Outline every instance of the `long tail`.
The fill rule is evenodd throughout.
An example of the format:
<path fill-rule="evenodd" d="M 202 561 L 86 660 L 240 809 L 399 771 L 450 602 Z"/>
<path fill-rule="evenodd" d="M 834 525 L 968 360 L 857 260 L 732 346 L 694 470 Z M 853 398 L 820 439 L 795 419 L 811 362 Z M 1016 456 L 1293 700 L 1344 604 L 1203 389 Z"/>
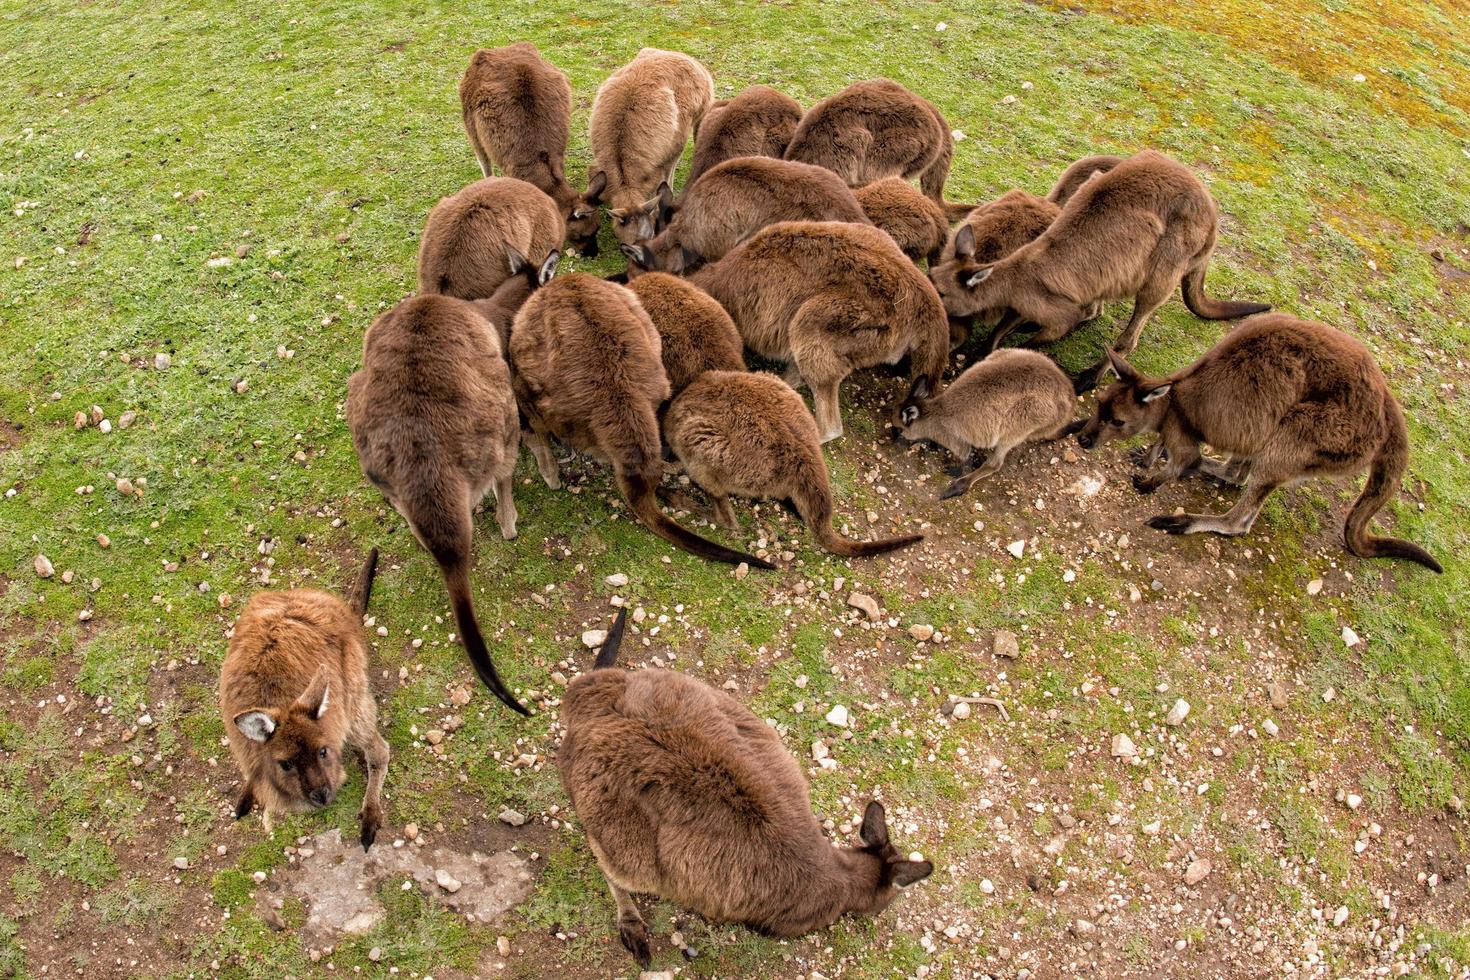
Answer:
<path fill-rule="evenodd" d="M 604 669 L 613 667 L 616 661 L 624 634 L 627 611 L 626 606 L 620 608 L 613 624 L 609 631 L 605 640 L 600 649 L 594 664 L 594 669 Z"/>
<path fill-rule="evenodd" d="M 794 507 L 822 546 L 831 553 L 846 557 L 869 557 L 893 551 L 922 541 L 925 535 L 919 534 L 869 541 L 860 541 L 843 536 L 834 529 L 832 498 L 826 474 L 812 474 L 792 500 Z"/>
<path fill-rule="evenodd" d="M 1268 304 L 1214 299 L 1205 294 L 1205 278 L 1213 247 L 1183 276 L 1182 289 L 1184 300 L 1188 308 L 1199 318 L 1214 320 L 1231 319 L 1268 311 L 1272 307 Z"/>
<path fill-rule="evenodd" d="M 374 583 L 376 567 L 379 556 L 378 549 L 372 548 L 369 553 L 354 583 L 349 599 L 351 607 L 360 617 L 365 613 Z"/>
<path fill-rule="evenodd" d="M 529 716 L 530 712 L 515 698 L 498 675 L 473 609 L 468 573 L 468 560 L 462 559 L 452 564 L 440 564 L 449 593 L 458 631 L 471 663 L 484 684 L 506 705 L 520 714 Z"/>
<path fill-rule="evenodd" d="M 620 488 L 634 513 L 642 523 L 657 535 L 685 550 L 701 557 L 734 565 L 745 563 L 751 567 L 769 570 L 776 566 L 759 558 L 723 546 L 699 536 L 675 523 L 659 509 L 652 481 L 641 474 L 623 471 L 617 474 Z"/>
<path fill-rule="evenodd" d="M 1442 573 L 1443 567 L 1426 550 L 1411 542 L 1397 538 L 1373 536 L 1368 529 L 1373 517 L 1397 492 L 1408 461 L 1408 445 L 1407 430 L 1401 408 L 1390 395 L 1384 404 L 1390 430 L 1372 465 L 1370 474 L 1362 492 L 1349 511 L 1344 528 L 1345 544 L 1354 555 L 1364 558 L 1399 558 L 1415 562 L 1437 573 Z"/>

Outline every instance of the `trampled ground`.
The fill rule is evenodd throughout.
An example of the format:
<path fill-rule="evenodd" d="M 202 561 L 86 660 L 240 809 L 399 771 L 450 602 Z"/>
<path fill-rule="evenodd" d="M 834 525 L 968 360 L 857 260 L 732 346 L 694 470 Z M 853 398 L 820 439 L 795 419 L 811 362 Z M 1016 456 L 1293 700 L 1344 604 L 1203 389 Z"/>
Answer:
<path fill-rule="evenodd" d="M 0 489 L 0 974 L 511 977 L 635 975 L 613 929 L 613 907 L 551 766 L 559 682 L 589 660 L 579 634 L 609 621 L 614 594 L 646 612 L 628 660 L 658 660 L 737 691 L 810 764 L 814 802 L 843 838 L 871 795 L 885 799 L 896 840 L 939 866 L 877 922 L 852 920 L 799 942 L 776 943 L 651 904 L 659 968 L 718 977 L 1095 976 L 1465 975 L 1470 968 L 1464 802 L 1470 791 L 1470 691 L 1464 597 L 1470 536 L 1466 367 L 1470 327 L 1470 7 L 1463 0 L 932 4 L 552 3 L 499 5 L 0 4 Z M 1123 448 L 1032 447 L 995 483 L 940 504 L 944 459 L 889 443 L 880 425 L 903 382 L 874 371 L 845 386 L 848 436 L 827 448 L 847 525 L 861 535 L 923 528 L 923 546 L 870 562 L 830 560 L 778 507 L 743 508 L 741 545 L 769 549 L 783 569 L 743 579 L 674 551 L 629 521 L 601 471 L 579 464 L 573 491 L 548 492 L 525 457 L 517 486 L 521 538 L 506 544 L 480 520 L 477 601 L 504 675 L 538 710 L 517 720 L 481 692 L 454 642 L 437 570 L 358 472 L 341 409 L 370 319 L 411 290 L 417 233 L 432 202 L 479 175 L 460 124 L 455 85 L 472 50 L 524 38 L 570 74 L 578 101 L 570 171 L 584 178 L 586 113 L 599 80 L 645 45 L 683 49 L 710 66 L 722 97 L 760 80 L 810 103 L 856 79 L 886 74 L 929 96 L 962 133 L 948 196 L 979 201 L 1015 185 L 1039 192 L 1076 156 L 1152 146 L 1189 163 L 1207 180 L 1225 216 L 1211 290 L 1327 320 L 1367 341 L 1409 414 L 1415 459 L 1400 499 L 1380 520 L 1443 558 L 1446 575 L 1346 556 L 1337 529 L 1354 486 L 1306 486 L 1274 497 L 1253 534 L 1239 540 L 1167 539 L 1141 524 L 1160 508 L 1225 508 L 1230 497 L 1196 482 L 1139 498 Z M 228 819 L 234 778 L 213 688 L 233 617 L 262 584 L 345 587 L 370 545 L 385 553 L 371 612 L 383 729 L 393 747 L 385 848 L 417 824 L 419 853 L 517 850 L 535 874 L 531 895 L 492 925 L 469 923 L 427 889 L 383 879 L 381 924 L 356 938 L 315 939 L 298 886 L 324 831 L 353 829 L 360 774 L 329 810 L 276 827 Z M 1176 299 L 1151 324 L 1136 361 L 1160 372 L 1190 361 L 1227 327 L 1193 319 Z M 1055 351 L 1068 368 L 1089 363 L 1128 312 L 1124 303 Z M 956 721 L 943 712 L 952 695 L 994 696 L 1007 706 Z M 845 605 L 855 589 L 882 603 L 877 623 Z M 1016 660 L 991 652 L 997 629 L 1018 634 Z M 1110 754 L 1120 732 L 1138 745 L 1137 765 Z M 853 718 L 845 732 L 822 720 L 840 702 Z M 667 939 L 676 928 L 699 955 L 687 962 Z M 112 431 L 73 424 L 97 405 Z M 1179 697 L 1192 707 L 1182 726 L 1163 722 Z M 517 829 L 496 820 L 506 806 L 531 818 Z"/>

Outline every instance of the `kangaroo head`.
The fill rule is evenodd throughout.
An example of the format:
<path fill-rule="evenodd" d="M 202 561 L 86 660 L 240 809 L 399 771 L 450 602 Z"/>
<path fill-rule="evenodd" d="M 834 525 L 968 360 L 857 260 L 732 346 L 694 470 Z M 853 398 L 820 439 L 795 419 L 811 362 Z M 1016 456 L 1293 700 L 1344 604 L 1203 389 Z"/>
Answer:
<path fill-rule="evenodd" d="M 939 294 L 947 313 L 954 318 L 1004 312 L 1005 300 L 992 282 L 990 286 L 983 285 L 991 278 L 995 263 L 982 263 L 975 261 L 976 241 L 973 227 L 966 223 L 956 234 L 953 258 L 931 269 L 928 276 Z"/>
<path fill-rule="evenodd" d="M 641 241 L 633 244 L 620 244 L 620 250 L 628 260 L 627 275 L 629 281 L 646 272 L 657 271 L 681 276 L 702 263 L 702 258 L 687 247 L 677 244 L 672 244 L 657 252 L 652 241 Z"/>
<path fill-rule="evenodd" d="M 533 291 L 549 282 L 554 275 L 560 260 L 559 248 L 553 247 L 539 265 L 534 265 L 518 250 L 513 246 L 507 244 L 506 249 L 512 277 L 522 276 Z"/>
<path fill-rule="evenodd" d="M 331 803 L 345 779 L 340 742 L 327 737 L 322 722 L 333 703 L 327 674 L 324 666 L 297 699 L 283 709 L 255 708 L 240 713 L 232 720 L 241 734 L 264 748 L 266 761 L 258 775 L 269 782 L 283 798 L 305 807 L 323 807 Z"/>
<path fill-rule="evenodd" d="M 932 393 L 932 388 L 928 377 L 921 376 L 913 382 L 909 395 L 895 410 L 890 425 L 896 434 L 911 442 L 926 437 L 923 433 L 915 432 L 914 428 L 927 414 L 928 406 Z"/>
<path fill-rule="evenodd" d="M 1095 412 L 1078 434 L 1079 445 L 1089 449 L 1116 439 L 1125 439 L 1138 433 L 1158 431 L 1167 409 L 1172 382 L 1148 378 L 1140 374 L 1120 356 L 1110 350 L 1107 355 L 1119 379 L 1107 388 L 1099 398 Z"/>
<path fill-rule="evenodd" d="M 590 178 L 586 192 L 571 198 L 569 206 L 565 210 L 566 240 L 582 257 L 595 258 L 598 254 L 597 238 L 601 223 L 600 203 L 607 182 L 605 172 L 599 171 Z"/>
<path fill-rule="evenodd" d="M 860 829 L 861 846 L 851 851 L 868 859 L 865 863 L 872 875 L 871 879 L 865 879 L 862 887 L 855 897 L 854 911 L 875 915 L 884 911 L 897 895 L 899 888 L 908 886 L 929 876 L 933 870 L 932 862 L 907 860 L 889 840 L 885 809 L 882 804 L 875 800 L 868 803 Z"/>
<path fill-rule="evenodd" d="M 618 206 L 608 209 L 613 219 L 613 230 L 620 243 L 630 244 L 654 237 L 666 224 L 676 210 L 671 189 L 666 181 L 661 183 L 655 196 L 647 201 L 639 202 L 630 199 L 630 194 L 626 192 L 616 195 L 615 202 Z"/>

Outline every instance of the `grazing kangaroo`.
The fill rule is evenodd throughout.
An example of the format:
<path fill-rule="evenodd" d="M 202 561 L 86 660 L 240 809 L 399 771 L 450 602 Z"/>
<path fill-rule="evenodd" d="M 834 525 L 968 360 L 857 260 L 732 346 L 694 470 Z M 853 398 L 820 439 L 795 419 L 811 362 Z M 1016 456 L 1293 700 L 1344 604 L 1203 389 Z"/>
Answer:
<path fill-rule="evenodd" d="M 802 379 L 811 387 L 819 432 L 823 443 L 842 436 L 838 391 L 841 381 L 854 370 L 881 364 L 895 364 L 910 353 L 913 385 L 925 378 L 933 391 L 946 367 L 949 337 L 943 306 L 928 279 L 900 252 L 888 234 L 868 225 L 830 222 L 785 222 L 765 228 L 717 262 L 706 264 L 689 279 L 714 297 L 729 311 L 747 346 L 764 358 L 789 364 L 787 383 Z"/>
<path fill-rule="evenodd" d="M 891 236 L 905 255 L 915 262 L 924 260 L 931 264 L 937 263 L 948 236 L 949 224 L 944 208 L 922 194 L 908 181 L 893 176 L 856 189 L 856 198 L 870 221 Z"/>
<path fill-rule="evenodd" d="M 515 318 L 509 346 L 515 390 L 526 427 L 525 439 L 549 488 L 560 487 L 560 473 L 548 439 L 550 435 L 605 459 L 613 469 L 618 486 L 634 515 L 650 530 L 686 551 L 709 559 L 770 569 L 772 564 L 711 542 L 677 525 L 660 510 L 654 494 L 663 474 L 657 409 L 670 396 L 670 385 L 661 361 L 659 335 L 632 291 L 579 272 L 556 278 L 532 295 Z"/>
<path fill-rule="evenodd" d="M 745 371 L 742 340 L 730 316 L 716 300 L 689 282 L 665 273 L 651 272 L 632 279 L 627 287 L 634 293 L 659 335 L 661 358 L 674 398 L 699 375 L 711 370 Z"/>
<path fill-rule="evenodd" d="M 578 193 L 566 178 L 564 170 L 573 96 L 566 75 L 541 57 L 534 43 L 523 41 L 505 47 L 478 50 L 471 59 L 459 87 L 465 129 L 485 177 L 491 177 L 495 166 L 504 175 L 531 183 L 554 200 L 564 222 L 566 241 L 585 257 L 596 257 L 600 195 L 606 180 L 593 180 L 585 194 Z"/>
<path fill-rule="evenodd" d="M 1149 518 L 1149 526 L 1176 534 L 1208 532 L 1235 536 L 1249 532 L 1266 498 L 1275 488 L 1313 477 L 1343 477 L 1369 470 L 1367 483 L 1346 517 L 1344 536 L 1347 548 L 1359 558 L 1403 558 L 1440 573 L 1443 567 L 1422 547 L 1402 539 L 1374 536 L 1368 531 L 1373 516 L 1396 494 L 1408 462 L 1409 448 L 1404 414 L 1369 351 L 1357 339 L 1323 324 L 1275 314 L 1252 318 L 1231 331 L 1191 366 L 1159 380 L 1143 376 L 1115 353 L 1109 356 L 1120 380 L 1106 390 L 1078 440 L 1086 448 L 1145 432 L 1158 433 L 1163 453 L 1156 453 L 1152 472 L 1134 479 L 1135 487 L 1147 494 L 1192 469 L 1245 487 L 1235 506 L 1226 515 L 1166 515 Z M 1201 442 L 1231 456 L 1231 464 L 1222 464 L 1201 455 Z"/>
<path fill-rule="evenodd" d="M 1072 418 L 1077 399 L 1070 380 L 1054 362 L 1038 352 L 1015 349 L 998 350 L 968 368 L 937 396 L 931 398 L 923 391 L 902 408 L 899 417 L 902 437 L 910 441 L 933 440 L 954 455 L 962 473 L 939 495 L 941 500 L 964 494 L 977 481 L 999 472 L 1012 449 L 1032 439 L 1054 440 L 1083 426 Z M 990 452 L 984 463 L 964 473 L 976 449 Z"/>
<path fill-rule="evenodd" d="M 489 489 L 496 494 L 496 519 L 506 540 L 515 538 L 517 515 L 512 492 L 520 436 L 516 402 L 495 329 L 467 303 L 440 295 L 410 297 L 376 318 L 363 342 L 363 367 L 348 379 L 347 421 L 364 474 L 406 521 L 415 537 L 437 562 L 448 590 L 457 627 L 472 665 L 486 686 L 512 710 L 528 714 L 499 678 L 474 612 L 468 575 L 473 559 L 473 509 Z"/>
<path fill-rule="evenodd" d="M 803 115 L 801 105 L 784 93 L 765 85 L 751 85 L 732 98 L 715 103 L 700 125 L 686 182 L 686 189 L 712 167 L 730 159 L 753 156 L 782 157 Z"/>
<path fill-rule="evenodd" d="M 509 247 L 521 254 L 541 256 L 559 248 L 564 236 L 564 224 L 554 200 L 528 182 L 508 177 L 486 177 L 441 200 L 430 213 L 421 240 L 418 257 L 418 289 L 420 294 L 441 294 L 468 300 L 488 298 L 510 276 Z"/>
<path fill-rule="evenodd" d="M 640 269 L 630 269 L 630 278 L 645 268 L 674 273 L 688 273 L 696 263 L 717 260 L 762 228 L 783 221 L 834 221 L 870 223 L 855 193 L 837 176 L 825 168 L 764 157 L 742 157 L 716 165 L 687 190 L 676 205 L 667 184 L 660 186 L 659 199 L 662 230 L 655 236 L 634 246 L 637 252 L 623 251 Z"/>
<path fill-rule="evenodd" d="M 700 63 L 685 54 L 644 47 L 633 61 L 615 71 L 597 90 L 591 113 L 590 139 L 595 161 L 593 179 L 602 174 L 605 181 L 604 201 L 613 219 L 613 229 L 619 241 L 627 244 L 656 234 L 657 201 L 653 197 L 660 183 L 672 183 L 674 168 L 714 100 L 712 76 Z"/>
<path fill-rule="evenodd" d="M 939 290 L 949 312 L 956 316 L 1009 311 L 1036 325 L 1044 336 L 1062 337 L 1089 316 L 1096 302 L 1133 297 L 1133 315 L 1111 349 L 1122 356 L 1134 350 L 1144 325 L 1181 281 L 1186 304 L 1195 315 L 1208 319 L 1229 319 L 1270 309 L 1266 304 L 1217 300 L 1205 295 L 1204 281 L 1219 229 L 1216 205 L 1206 188 L 1188 168 L 1158 153 L 1147 150 L 1084 182 L 1043 234 L 991 265 L 961 260 Z M 1094 386 L 1109 362 L 1105 359 L 1082 373 L 1075 383 L 1079 392 Z"/>
<path fill-rule="evenodd" d="M 943 208 L 943 191 L 953 157 L 953 136 L 948 124 L 936 106 L 889 79 L 876 79 L 857 83 L 816 103 L 802 119 L 786 151 L 786 159 L 828 167 L 855 188 L 893 175 L 906 179 L 919 178 L 924 194 Z"/>
<path fill-rule="evenodd" d="M 717 922 L 737 922 L 770 936 L 791 938 L 828 926 L 846 913 L 878 915 L 893 901 L 899 889 L 924 879 L 934 870 L 931 862 L 907 860 L 890 841 L 883 806 L 875 800 L 866 806 L 857 847 L 834 848 L 812 812 L 805 775 L 776 732 L 729 695 L 674 670 L 614 670 L 627 610 L 621 610 L 590 672 L 573 680 L 567 689 L 561 719 L 566 731 L 555 757 L 559 775 L 617 905 L 620 941 L 644 968 L 651 960 L 648 931 L 631 894 L 655 894 Z"/>
<path fill-rule="evenodd" d="M 1077 160 L 1064 171 L 1046 198 L 1059 208 L 1065 205 L 1075 193 L 1080 186 L 1095 175 L 1110 171 L 1126 158 L 1113 155 L 1094 155 Z"/>
<path fill-rule="evenodd" d="M 346 778 L 341 754 L 349 743 L 363 752 L 368 780 L 360 813 L 360 842 L 367 851 L 383 823 L 381 792 L 391 750 L 377 729 L 377 712 L 368 676 L 369 649 L 362 631 L 362 618 L 371 591 L 378 553 L 374 548 L 364 562 L 348 604 L 325 592 L 307 589 L 260 592 L 251 598 L 236 624 L 221 671 L 220 707 L 232 757 L 242 774 L 243 788 L 234 809 L 236 820 L 245 817 L 259 802 L 269 831 L 275 814 L 305 811 L 330 805 Z"/>
<path fill-rule="evenodd" d="M 508 349 L 510 330 L 517 312 L 533 292 L 551 280 L 559 264 L 560 252 L 553 249 L 539 265 L 534 265 L 511 246 L 507 250 L 511 276 L 501 284 L 489 298 L 471 301 L 471 306 L 495 328 L 501 352 Z"/>

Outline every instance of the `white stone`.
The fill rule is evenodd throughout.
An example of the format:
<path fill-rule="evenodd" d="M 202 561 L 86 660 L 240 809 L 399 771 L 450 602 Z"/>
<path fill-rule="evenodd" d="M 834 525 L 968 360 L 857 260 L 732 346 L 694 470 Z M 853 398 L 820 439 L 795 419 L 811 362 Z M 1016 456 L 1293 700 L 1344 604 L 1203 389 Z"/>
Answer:
<path fill-rule="evenodd" d="M 1344 626 L 1342 630 L 1342 640 L 1347 647 L 1355 647 L 1361 643 L 1361 639 L 1352 628 L 1348 626 Z"/>
<path fill-rule="evenodd" d="M 850 719 L 848 709 L 842 704 L 835 705 L 826 713 L 825 718 L 828 723 L 837 727 L 848 727 Z"/>
<path fill-rule="evenodd" d="M 48 557 L 43 554 L 38 554 L 34 560 L 34 569 L 37 576 L 41 578 L 49 578 L 53 576 L 55 571 L 54 566 Z"/>
<path fill-rule="evenodd" d="M 614 573 L 606 577 L 605 581 L 607 585 L 617 588 L 621 588 L 627 586 L 629 582 L 629 577 L 623 573 Z"/>
<path fill-rule="evenodd" d="M 460 890 L 462 883 L 445 870 L 441 868 L 435 870 L 434 877 L 438 886 L 447 892 L 452 894 Z"/>
<path fill-rule="evenodd" d="M 1184 881 L 1187 886 L 1193 887 L 1210 875 L 1213 869 L 1212 862 L 1207 858 L 1200 858 L 1191 863 L 1186 870 L 1184 877 Z"/>
<path fill-rule="evenodd" d="M 982 893 L 988 895 L 993 894 L 995 889 L 993 884 L 990 879 L 982 879 L 979 885 L 979 888 Z"/>
<path fill-rule="evenodd" d="M 956 720 L 966 720 L 972 716 L 972 706 L 967 702 L 960 702 L 955 704 L 952 710 L 952 717 Z"/>
<path fill-rule="evenodd" d="M 1333 916 L 1333 926 L 1340 927 L 1349 919 L 1350 911 L 1346 905 L 1338 907 Z"/>
<path fill-rule="evenodd" d="M 1181 698 L 1177 700 L 1166 716 L 1166 723 L 1171 726 L 1178 726 L 1182 724 L 1189 714 L 1191 709 L 1190 703 Z"/>
<path fill-rule="evenodd" d="M 1126 759 L 1137 757 L 1137 750 L 1135 744 L 1127 734 L 1119 733 L 1113 736 L 1111 744 L 1111 754 L 1115 757 Z"/>
<path fill-rule="evenodd" d="M 606 630 L 598 629 L 594 629 L 583 632 L 580 639 L 586 648 L 594 649 L 602 645 L 606 640 L 608 635 Z"/>
<path fill-rule="evenodd" d="M 1023 556 L 1026 542 L 1022 539 L 1011 542 L 1005 548 L 1014 558 L 1019 559 Z"/>

